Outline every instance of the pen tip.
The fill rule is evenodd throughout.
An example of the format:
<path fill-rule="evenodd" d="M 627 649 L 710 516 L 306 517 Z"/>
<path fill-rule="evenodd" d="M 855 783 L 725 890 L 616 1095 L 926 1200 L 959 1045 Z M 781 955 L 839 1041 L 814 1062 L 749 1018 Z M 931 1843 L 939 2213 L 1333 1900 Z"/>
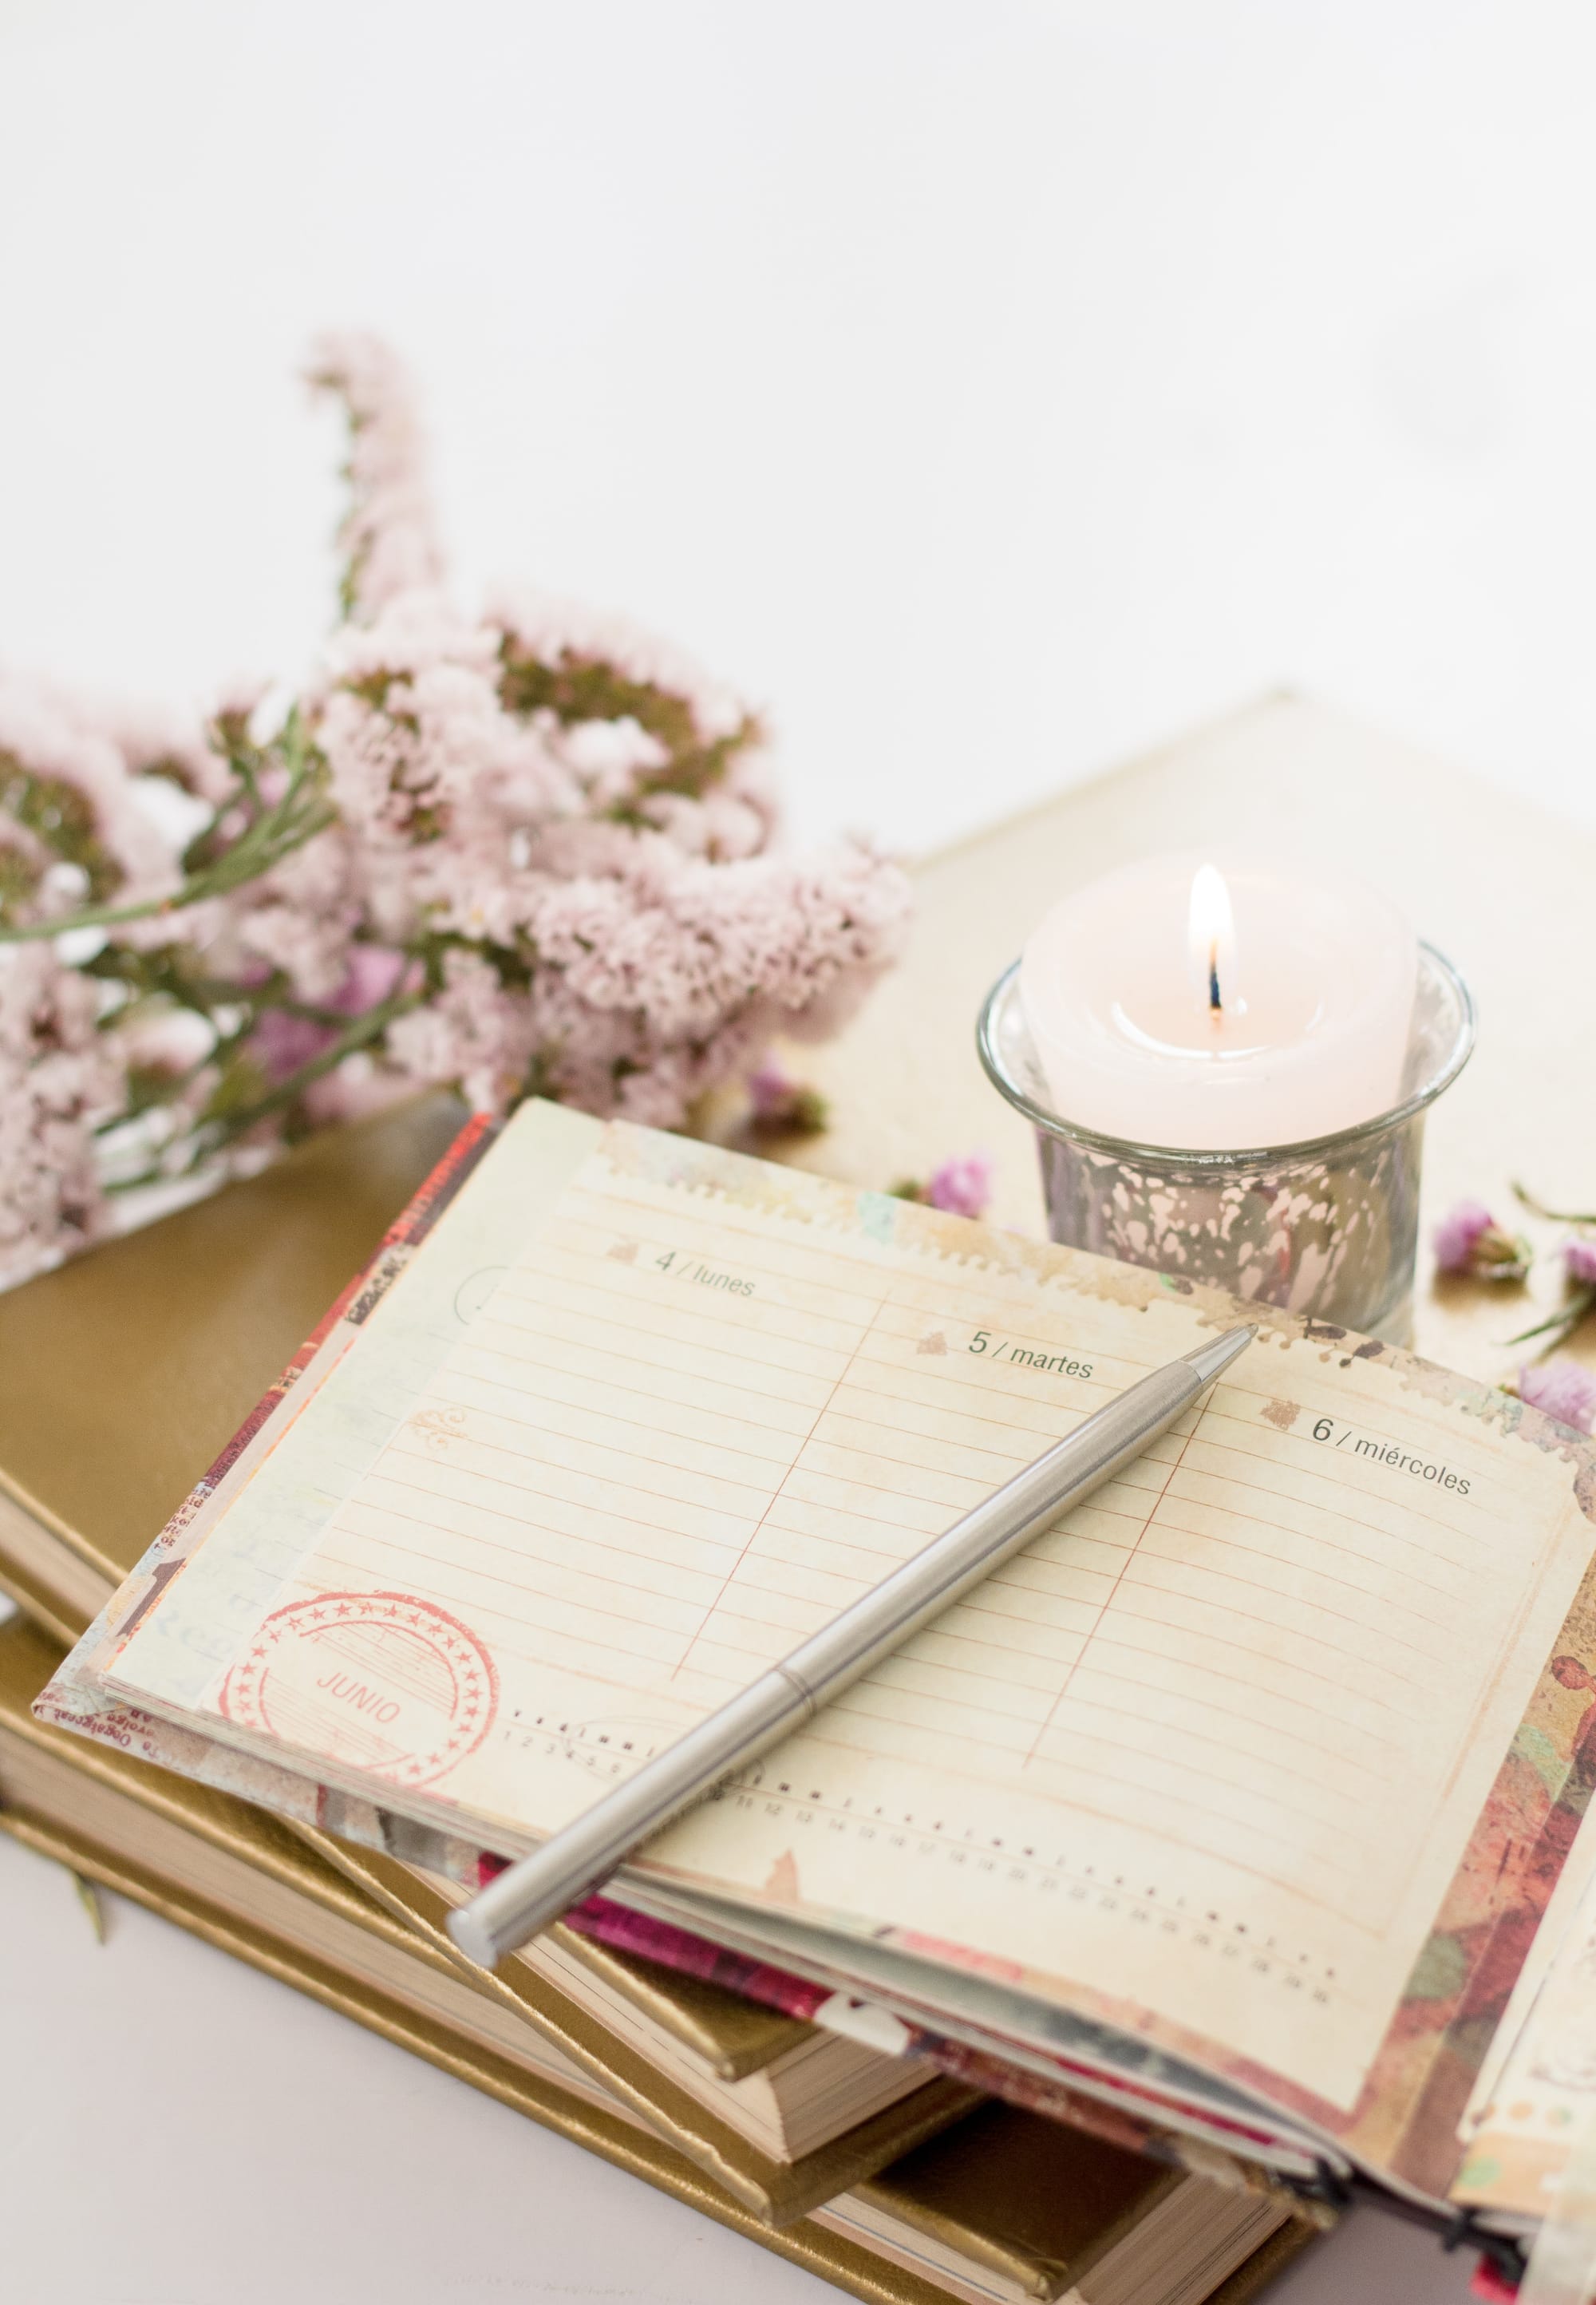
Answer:
<path fill-rule="evenodd" d="M 1183 1357 L 1201 1382 L 1206 1383 L 1218 1375 L 1234 1361 L 1259 1334 L 1258 1324 L 1245 1323 L 1238 1326 Z"/>

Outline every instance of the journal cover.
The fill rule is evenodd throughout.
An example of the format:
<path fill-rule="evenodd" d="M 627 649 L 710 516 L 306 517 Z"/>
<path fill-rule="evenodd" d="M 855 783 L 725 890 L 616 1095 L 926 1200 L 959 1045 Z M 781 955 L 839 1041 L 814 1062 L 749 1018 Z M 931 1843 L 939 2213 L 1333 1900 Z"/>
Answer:
<path fill-rule="evenodd" d="M 454 1100 L 440 1095 L 409 1101 L 368 1120 L 310 1140 L 273 1165 L 146 1228 L 105 1244 L 0 1297 L 0 1552 L 19 1560 L 27 1523 L 37 1523 L 55 1543 L 32 1582 L 50 1588 L 77 1567 L 90 1581 L 64 1586 L 55 1605 L 70 1622 L 85 1620 L 263 1399 L 449 1151 L 468 1115 Z"/>

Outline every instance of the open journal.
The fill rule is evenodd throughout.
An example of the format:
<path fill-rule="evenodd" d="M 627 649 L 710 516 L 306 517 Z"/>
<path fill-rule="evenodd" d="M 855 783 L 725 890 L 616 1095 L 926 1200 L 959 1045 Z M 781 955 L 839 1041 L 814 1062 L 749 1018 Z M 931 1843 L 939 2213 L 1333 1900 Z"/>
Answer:
<path fill-rule="evenodd" d="M 1541 1923 L 1574 1842 L 1596 1752 L 1585 1725 L 1596 1685 L 1596 1452 L 1511 1398 L 1342 1331 L 1252 1306 L 1264 1333 L 1200 1404 L 1125 1474 L 650 1848 L 612 1891 L 623 1901 L 1289 2168 L 1353 2162 L 1414 2196 L 1445 2199 L 1481 2117 L 1470 2097 L 1522 1969 L 1556 1951 Z M 1233 1299 L 1194 1287 L 685 1141 L 534 1103 L 497 1133 L 476 1122 L 365 1276 L 102 1615 L 41 1702 L 46 1716 L 474 1882 L 482 1853 L 521 1853 L 780 1655 L 1118 1390 L 1236 1319 Z M 1529 2217 L 1541 2202 L 1474 2185 L 1481 2207 Z"/>

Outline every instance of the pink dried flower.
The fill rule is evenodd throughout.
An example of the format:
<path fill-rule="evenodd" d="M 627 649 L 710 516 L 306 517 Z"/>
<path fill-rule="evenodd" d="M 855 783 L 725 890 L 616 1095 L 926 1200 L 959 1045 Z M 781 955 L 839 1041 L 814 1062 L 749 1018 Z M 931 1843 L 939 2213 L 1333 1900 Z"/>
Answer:
<path fill-rule="evenodd" d="M 222 1071 L 215 1058 L 219 1033 L 214 1022 L 193 1009 L 135 999 L 105 1030 L 106 1046 L 124 1070 L 131 1113 L 125 1126 L 104 1134 L 100 1145 L 108 1175 L 132 1176 L 152 1169 L 161 1174 L 181 1174 L 186 1161 L 191 1134 L 219 1084 Z"/>
<path fill-rule="evenodd" d="M 756 1119 L 767 1119 L 779 1114 L 789 1101 L 797 1085 L 773 1058 L 767 1057 L 758 1069 L 749 1077 L 748 1087 Z"/>
<path fill-rule="evenodd" d="M 0 678 L 0 942 L 40 923 L 143 906 L 131 923 L 84 917 L 79 929 L 114 946 L 103 988 L 72 977 L 59 1000 L 102 1037 L 71 1052 L 81 1103 L 97 1063 L 123 1085 L 106 1110 L 119 1186 L 194 1168 L 239 1143 L 264 1151 L 282 1131 L 369 1108 L 411 1083 L 459 1086 L 473 1103 L 501 1111 L 531 1092 L 663 1127 L 679 1127 L 704 1093 L 745 1076 L 774 1038 L 818 1039 L 837 1029 L 900 946 L 911 902 L 904 875 L 859 842 L 807 859 L 772 849 L 777 813 L 762 722 L 747 702 L 671 646 L 618 619 L 523 592 L 474 619 L 447 600 L 410 387 L 394 354 L 372 338 L 343 336 L 318 351 L 315 379 L 344 398 L 351 426 L 344 622 L 317 679 L 273 734 L 256 691 L 234 690 L 204 728 L 191 718 L 100 711 Z M 816 1092 L 767 1068 L 753 1080 L 756 1126 L 796 1131 L 825 1125 Z M 961 1211 L 986 1205 L 986 1163 L 949 1162 L 918 1195 Z M 93 1130 L 40 1163 L 32 1190 L 93 1171 Z M 47 1089 L 54 1058 L 0 1055 L 0 1091 L 21 1072 Z M 208 1038 L 183 1057 L 167 1025 L 199 1001 Z M 0 1127 L 33 1129 L 21 1090 Z M 318 1062 L 329 1068 L 293 1095 L 284 1086 Z M 0 1261 L 9 1177 L 0 1156 Z"/>
<path fill-rule="evenodd" d="M 278 1085 L 334 1045 L 340 1029 L 336 1025 L 280 1008 L 266 1008 L 260 1015 L 249 1045 L 269 1084 Z M 353 1020 L 393 996 L 408 965 L 405 954 L 372 944 L 354 944 L 348 950 L 344 977 L 332 995 L 318 1005 Z"/>
<path fill-rule="evenodd" d="M 1515 1389 L 1521 1399 L 1558 1421 L 1589 1433 L 1596 1413 L 1596 1376 L 1580 1364 L 1566 1357 L 1557 1357 L 1543 1362 L 1524 1364 L 1520 1368 Z"/>
<path fill-rule="evenodd" d="M 175 1079 L 190 1076 L 212 1053 L 217 1035 L 214 1025 L 192 1009 L 149 1008 L 140 1005 L 116 1021 L 113 1037 L 117 1054 L 130 1071 Z"/>
<path fill-rule="evenodd" d="M 791 1078 L 775 1059 L 768 1057 L 748 1081 L 755 1132 L 763 1135 L 822 1133 L 828 1124 L 827 1102 L 813 1087 Z"/>
<path fill-rule="evenodd" d="M 248 1044 L 267 1084 L 276 1088 L 327 1050 L 335 1036 L 332 1028 L 280 1009 L 267 1009 L 261 1013 Z"/>
<path fill-rule="evenodd" d="M 137 778 L 157 777 L 201 802 L 214 805 L 225 796 L 231 781 L 227 761 L 208 739 L 205 727 L 200 717 L 147 701 L 114 696 L 102 702 L 83 699 L 75 708 L 86 725 L 94 726 L 118 747 L 130 774 Z M 236 683 L 224 692 L 216 707 L 217 718 L 241 709 Z M 263 684 L 253 690 L 245 714 L 259 700 Z"/>
<path fill-rule="evenodd" d="M 1495 1280 L 1520 1279 L 1528 1269 L 1532 1254 L 1524 1238 L 1507 1233 L 1481 1202 L 1466 1200 L 1456 1204 L 1437 1226 L 1432 1239 L 1438 1272 Z"/>
<path fill-rule="evenodd" d="M 425 443 L 407 370 L 390 347 L 374 336 L 351 332 L 325 336 L 315 349 L 310 371 L 311 384 L 344 398 L 350 428 L 349 480 L 352 500 L 338 536 L 348 559 L 344 583 L 344 606 L 350 614 L 368 619 L 402 592 L 438 585 L 444 571 L 426 470 Z"/>
<path fill-rule="evenodd" d="M 395 1067 L 362 1050 L 346 1058 L 339 1066 L 311 1083 L 303 1093 L 303 1106 L 310 1121 L 318 1128 L 367 1118 L 414 1092 L 412 1081 Z"/>
<path fill-rule="evenodd" d="M 926 1189 L 926 1202 L 934 1208 L 972 1219 L 981 1219 L 989 1205 L 993 1187 L 993 1161 L 985 1152 L 976 1152 L 946 1161 L 933 1172 Z"/>
<path fill-rule="evenodd" d="M 430 1003 L 401 1017 L 387 1033 L 388 1050 L 401 1068 L 423 1083 L 454 1084 L 475 1110 L 502 1112 L 529 1088 L 538 1042 L 537 1020 L 527 1001 L 505 990 L 489 961 L 471 950 L 456 947 L 445 957 L 443 990 Z"/>
<path fill-rule="evenodd" d="M 0 674 L 0 753 L 8 771 L 0 781 L 0 849 L 6 852 L 0 889 L 10 883 L 8 908 L 17 920 L 57 916 L 95 900 L 141 901 L 175 889 L 181 877 L 175 848 L 140 803 L 137 783 L 122 750 L 97 724 L 94 714 L 74 708 L 47 685 Z"/>
<path fill-rule="evenodd" d="M 991 1197 L 994 1165 L 989 1156 L 981 1152 L 953 1158 L 941 1164 L 927 1180 L 903 1178 L 889 1188 L 892 1195 L 976 1220 L 985 1213 Z"/>
<path fill-rule="evenodd" d="M 123 1108 L 127 1092 L 123 1068 L 96 1027 L 97 991 L 91 981 L 64 966 L 47 942 L 0 950 L 0 1286 L 20 1280 L 103 1234 L 109 1220 L 95 1155 L 94 1127 Z"/>
<path fill-rule="evenodd" d="M 490 617 L 525 657 L 553 667 L 564 663 L 611 666 L 630 685 L 666 693 L 685 702 L 699 737 L 707 742 L 734 736 L 747 723 L 747 708 L 730 687 L 709 674 L 685 651 L 611 611 L 600 610 L 533 586 L 502 586 L 489 600 Z"/>
<path fill-rule="evenodd" d="M 1477 1243 L 1495 1224 L 1490 1212 L 1481 1203 L 1466 1200 L 1456 1204 L 1437 1226 L 1432 1238 L 1438 1270 L 1462 1273 L 1471 1269 Z"/>
<path fill-rule="evenodd" d="M 256 983 L 276 970 L 284 973 L 298 999 L 320 1005 L 330 1001 L 345 978 L 352 937 L 369 905 L 361 880 L 370 879 L 369 866 L 362 869 L 352 837 L 335 826 L 288 855 L 260 879 L 237 893 L 229 909 L 227 937 L 233 965 L 243 984 Z"/>
<path fill-rule="evenodd" d="M 1587 1237 L 1573 1236 L 1564 1244 L 1562 1252 L 1566 1280 L 1573 1285 L 1583 1288 L 1596 1287 L 1596 1240 Z"/>

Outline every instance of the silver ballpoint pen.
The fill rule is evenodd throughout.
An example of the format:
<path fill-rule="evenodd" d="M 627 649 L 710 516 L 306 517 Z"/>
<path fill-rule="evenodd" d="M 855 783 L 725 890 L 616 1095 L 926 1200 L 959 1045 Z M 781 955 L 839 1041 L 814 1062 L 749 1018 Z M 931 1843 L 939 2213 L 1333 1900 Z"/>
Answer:
<path fill-rule="evenodd" d="M 1258 1332 L 1244 1324 L 1149 1375 L 1093 1415 L 748 1687 L 685 1733 L 449 1917 L 448 1928 L 460 1951 L 486 1969 L 541 1932 L 600 1885 L 644 1843 L 734 1773 L 804 1725 L 818 1710 L 1141 1453 L 1235 1360 Z"/>

